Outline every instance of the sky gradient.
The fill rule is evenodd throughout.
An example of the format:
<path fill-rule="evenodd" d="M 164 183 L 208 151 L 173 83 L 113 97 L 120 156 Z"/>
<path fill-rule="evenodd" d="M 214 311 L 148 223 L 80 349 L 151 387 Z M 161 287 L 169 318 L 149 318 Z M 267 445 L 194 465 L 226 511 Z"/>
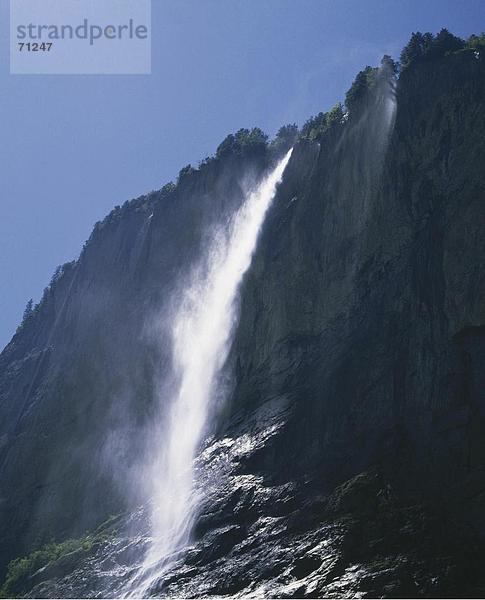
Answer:
<path fill-rule="evenodd" d="M 154 0 L 152 11 L 152 74 L 135 76 L 31 76 L 9 75 L 8 0 L 0 0 L 0 350 L 9 340 L 18 325 L 28 298 L 38 301 L 56 266 L 77 257 L 95 222 L 103 217 L 112 207 L 175 179 L 180 168 L 212 154 L 225 135 L 242 127 L 259 126 L 272 136 L 281 124 L 296 122 L 300 125 L 311 115 L 329 108 L 343 98 L 357 72 L 366 65 L 376 65 L 384 53 L 397 57 L 413 30 L 437 32 L 442 26 L 463 37 L 485 30 L 485 0 L 406 0 L 353 0 Z"/>

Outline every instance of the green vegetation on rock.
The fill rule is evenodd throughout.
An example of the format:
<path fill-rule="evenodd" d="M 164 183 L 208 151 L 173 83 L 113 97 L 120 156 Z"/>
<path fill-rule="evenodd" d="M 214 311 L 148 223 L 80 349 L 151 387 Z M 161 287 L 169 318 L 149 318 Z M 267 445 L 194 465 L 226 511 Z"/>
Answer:
<path fill-rule="evenodd" d="M 440 57 L 453 52 L 461 50 L 466 46 L 464 40 L 453 35 L 447 29 L 443 29 L 435 36 L 429 32 L 423 34 L 419 31 L 412 34 L 411 39 L 401 52 L 401 69 L 405 69 L 416 63 L 421 61 Z"/>
<path fill-rule="evenodd" d="M 228 155 L 245 156 L 259 153 L 267 148 L 268 141 L 268 137 L 258 126 L 251 129 L 242 128 L 234 134 L 229 134 L 218 147 L 216 153 L 216 158 L 221 158 Z"/>
<path fill-rule="evenodd" d="M 334 125 L 341 122 L 344 116 L 344 112 L 341 103 L 337 103 L 329 112 L 321 112 L 307 121 L 304 125 L 301 132 L 301 138 L 313 141 L 319 138 Z"/>
<path fill-rule="evenodd" d="M 376 81 L 378 69 L 368 66 L 366 66 L 363 70 L 358 73 L 346 95 L 345 102 L 348 109 L 351 110 L 362 100 L 366 92 L 373 87 Z"/>
<path fill-rule="evenodd" d="M 0 589 L 0 598 L 14 598 L 32 588 L 33 576 L 40 571 L 71 555 L 77 559 L 91 551 L 95 545 L 105 543 L 116 531 L 112 528 L 118 520 L 120 515 L 112 516 L 99 526 L 94 533 L 90 533 L 83 537 L 75 539 L 69 539 L 59 543 L 51 542 L 25 556 L 14 559 L 8 565 L 6 577 Z"/>
<path fill-rule="evenodd" d="M 287 151 L 295 142 L 298 136 L 298 126 L 295 124 L 289 124 L 281 127 L 278 131 L 275 137 L 272 141 L 270 145 L 270 150 L 275 154 L 281 153 Z"/>

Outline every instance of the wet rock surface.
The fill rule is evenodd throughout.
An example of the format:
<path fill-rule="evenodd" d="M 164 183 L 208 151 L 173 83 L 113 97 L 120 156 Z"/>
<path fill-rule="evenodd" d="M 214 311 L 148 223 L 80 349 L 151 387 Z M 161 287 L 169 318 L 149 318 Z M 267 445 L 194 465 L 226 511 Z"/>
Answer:
<path fill-rule="evenodd" d="M 295 482 L 277 486 L 266 486 L 260 477 L 239 473 L 244 459 L 261 449 L 279 427 L 272 422 L 266 429 L 249 431 L 238 438 L 225 438 L 208 445 L 199 461 L 200 484 L 207 495 L 195 530 L 193 543 L 180 554 L 150 592 L 155 596 L 182 597 L 218 596 L 245 597 L 388 597 L 480 597 L 479 558 L 482 548 L 456 526 L 446 522 L 445 514 L 435 507 L 403 504 L 383 477 L 376 471 L 363 472 L 341 485 L 329 495 L 319 495 L 317 481 Z M 110 540 L 62 561 L 35 575 L 30 583 L 33 587 L 26 597 L 119 597 L 143 557 L 149 542 L 149 536 L 131 534 L 134 530 L 147 530 L 144 510 L 123 516 L 112 526 Z M 214 482 L 209 486 L 206 477 Z"/>

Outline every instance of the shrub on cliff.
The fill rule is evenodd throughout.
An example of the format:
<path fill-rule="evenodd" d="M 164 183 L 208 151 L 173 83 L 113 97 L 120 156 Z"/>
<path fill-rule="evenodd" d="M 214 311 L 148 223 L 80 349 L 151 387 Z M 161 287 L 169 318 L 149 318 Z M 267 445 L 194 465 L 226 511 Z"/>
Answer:
<path fill-rule="evenodd" d="M 374 86 L 377 78 L 378 68 L 374 68 L 367 65 L 363 70 L 358 73 L 350 88 L 346 93 L 345 102 L 347 109 L 350 111 L 362 101 L 368 90 Z"/>
<path fill-rule="evenodd" d="M 301 138 L 310 140 L 312 141 L 317 139 L 327 131 L 332 126 L 342 121 L 344 115 L 343 106 L 338 102 L 328 113 L 321 112 L 308 120 L 306 122 L 302 128 L 301 134 Z"/>
<path fill-rule="evenodd" d="M 33 552 L 27 556 L 15 559 L 9 563 L 6 578 L 0 590 L 0 598 L 11 598 L 20 593 L 29 586 L 29 580 L 36 571 L 75 551 L 80 550 L 87 551 L 91 549 L 93 541 L 89 536 L 85 538 L 67 540 L 61 543 L 49 543 L 45 545 L 40 549 Z"/>
<path fill-rule="evenodd" d="M 427 59 L 436 58 L 465 48 L 465 43 L 462 39 L 457 37 L 450 33 L 447 29 L 443 28 L 436 36 L 428 32 L 423 34 L 419 31 L 412 34 L 411 39 L 401 52 L 401 68 L 405 69 L 416 63 Z"/>
<path fill-rule="evenodd" d="M 294 144 L 298 136 L 298 126 L 295 124 L 289 124 L 281 127 L 278 131 L 275 137 L 272 141 L 270 145 L 271 150 L 274 154 L 278 154 L 287 150 Z"/>
<path fill-rule="evenodd" d="M 392 59 L 392 57 L 388 55 L 384 55 L 381 61 L 381 69 L 392 73 L 395 75 L 397 75 L 399 69 L 398 67 L 398 63 Z"/>
<path fill-rule="evenodd" d="M 474 34 L 470 36 L 466 43 L 466 47 L 473 50 L 479 51 L 485 49 L 485 32 L 480 33 L 482 34 L 476 35 Z"/>
<path fill-rule="evenodd" d="M 465 42 L 460 38 L 450 33 L 447 29 L 443 28 L 435 37 L 430 48 L 430 56 L 442 56 L 446 54 L 458 51 L 465 47 Z"/>
<path fill-rule="evenodd" d="M 251 129 L 241 129 L 234 134 L 229 134 L 218 147 L 216 153 L 216 158 L 221 158 L 228 155 L 245 156 L 264 152 L 268 143 L 268 136 L 259 128 L 256 127 Z"/>
<path fill-rule="evenodd" d="M 30 299 L 27 303 L 25 308 L 24 311 L 22 320 L 20 324 L 16 329 L 16 333 L 19 333 L 26 324 L 31 318 L 34 314 L 34 312 L 33 299 Z"/>
<path fill-rule="evenodd" d="M 180 170 L 178 176 L 177 180 L 177 184 L 179 184 L 184 180 L 191 176 L 195 171 L 195 170 L 190 163 Z"/>
<path fill-rule="evenodd" d="M 32 576 L 41 570 L 45 579 L 49 578 L 48 568 L 61 559 L 65 561 L 69 557 L 75 565 L 80 555 L 90 552 L 96 545 L 104 543 L 111 539 L 114 534 L 121 515 L 112 515 L 98 527 L 96 531 L 77 539 L 68 539 L 60 543 L 50 542 L 38 549 L 25 556 L 12 560 L 8 565 L 6 577 L 0 588 L 0 599 L 16 597 L 32 587 Z"/>

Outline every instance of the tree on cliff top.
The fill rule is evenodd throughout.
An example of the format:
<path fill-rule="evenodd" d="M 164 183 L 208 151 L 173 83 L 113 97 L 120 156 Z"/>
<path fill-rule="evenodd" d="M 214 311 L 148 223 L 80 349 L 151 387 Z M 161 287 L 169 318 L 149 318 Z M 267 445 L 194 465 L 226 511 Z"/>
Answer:
<path fill-rule="evenodd" d="M 482 32 L 482 33 L 478 35 L 474 34 L 471 35 L 467 41 L 467 47 L 473 50 L 483 50 L 485 47 L 485 32 Z"/>
<path fill-rule="evenodd" d="M 316 140 L 334 125 L 342 121 L 344 113 L 341 103 L 337 103 L 329 112 L 321 112 L 307 120 L 302 128 L 301 135 L 302 139 Z"/>
<path fill-rule="evenodd" d="M 217 158 L 233 154 L 238 156 L 256 154 L 266 149 L 268 142 L 268 136 L 259 128 L 256 127 L 251 129 L 242 128 L 234 134 L 229 134 L 218 147 L 216 153 Z"/>
<path fill-rule="evenodd" d="M 366 65 L 366 68 L 359 72 L 347 93 L 346 92 L 345 102 L 347 109 L 351 110 L 362 101 L 368 89 L 372 88 L 376 80 L 378 69 Z"/>
<path fill-rule="evenodd" d="M 411 39 L 401 52 L 400 61 L 401 59 L 401 68 L 405 69 L 415 63 L 425 59 L 439 57 L 449 53 L 458 51 L 465 47 L 465 43 L 462 39 L 457 37 L 450 33 L 447 29 L 443 28 L 436 36 L 428 32 L 423 34 L 419 31 L 412 34 Z"/>

